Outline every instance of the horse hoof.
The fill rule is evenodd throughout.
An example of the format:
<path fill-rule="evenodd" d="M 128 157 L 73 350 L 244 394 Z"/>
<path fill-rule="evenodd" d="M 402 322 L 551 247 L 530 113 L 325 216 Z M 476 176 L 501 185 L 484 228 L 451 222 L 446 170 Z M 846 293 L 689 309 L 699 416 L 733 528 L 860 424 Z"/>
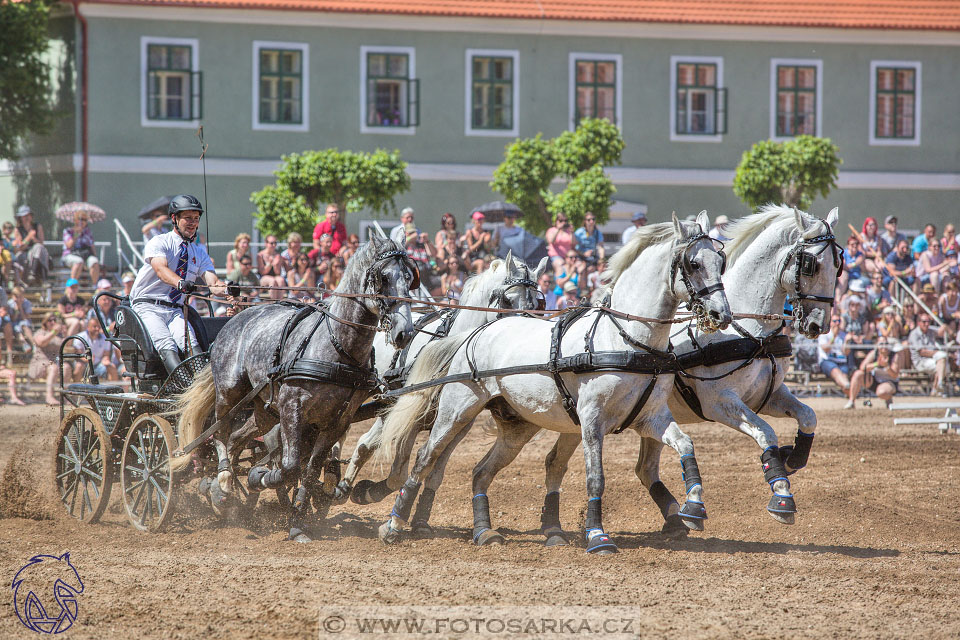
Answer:
<path fill-rule="evenodd" d="M 345 480 L 342 480 L 337 486 L 333 498 L 335 504 L 340 505 L 345 503 L 351 496 L 353 487 Z"/>
<path fill-rule="evenodd" d="M 569 540 L 565 532 L 560 528 L 554 527 L 543 531 L 546 538 L 545 546 L 549 547 L 566 546 L 569 544 Z"/>
<path fill-rule="evenodd" d="M 767 510 L 773 518 L 782 524 L 791 525 L 795 523 L 796 505 L 793 496 L 773 494 L 768 504 Z"/>
<path fill-rule="evenodd" d="M 379 526 L 379 539 L 385 544 L 398 544 L 401 540 L 401 531 L 393 527 L 390 521 L 388 521 Z"/>
<path fill-rule="evenodd" d="M 505 544 L 505 539 L 499 532 L 494 529 L 487 529 L 474 536 L 474 543 L 479 547 Z"/>
<path fill-rule="evenodd" d="M 372 480 L 364 479 L 355 484 L 350 496 L 350 500 L 356 504 L 361 505 L 372 504 L 374 501 L 369 493 L 370 490 L 375 483 Z"/>
<path fill-rule="evenodd" d="M 781 524 L 787 525 L 791 525 L 795 524 L 795 514 L 788 514 L 772 512 L 768 511 L 772 518 Z"/>
<path fill-rule="evenodd" d="M 434 537 L 434 530 L 426 521 L 416 521 L 411 524 L 411 532 L 413 536 L 419 539 L 428 539 Z"/>
<path fill-rule="evenodd" d="M 687 537 L 689 530 L 685 523 L 679 515 L 673 514 L 666 519 L 660 533 L 668 539 L 675 540 Z"/>
<path fill-rule="evenodd" d="M 602 533 L 591 538 L 588 542 L 586 551 L 591 554 L 598 555 L 610 555 L 620 552 L 617 547 L 612 541 L 607 534 Z"/>
<path fill-rule="evenodd" d="M 306 543 L 313 542 L 311 538 L 301 530 L 297 528 L 291 528 L 288 539 L 291 541 L 299 543 Z"/>
<path fill-rule="evenodd" d="M 707 519 L 707 514 L 703 503 L 690 500 L 687 500 L 682 507 L 678 515 L 682 519 L 683 523 L 688 529 L 698 531 L 704 531 L 704 526 L 703 521 Z"/>

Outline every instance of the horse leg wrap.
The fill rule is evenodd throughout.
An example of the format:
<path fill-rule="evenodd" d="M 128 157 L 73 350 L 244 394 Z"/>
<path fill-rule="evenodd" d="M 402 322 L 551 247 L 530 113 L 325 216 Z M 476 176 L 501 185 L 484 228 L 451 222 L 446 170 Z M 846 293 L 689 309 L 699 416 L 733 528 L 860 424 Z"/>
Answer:
<path fill-rule="evenodd" d="M 587 542 L 587 552 L 602 555 L 617 553 L 618 549 L 606 533 L 602 530 L 602 514 L 601 497 L 589 499 L 585 522 L 585 534 Z"/>
<path fill-rule="evenodd" d="M 473 540 L 476 546 L 484 546 L 490 544 L 500 544 L 504 543 L 504 539 L 501 534 L 492 528 L 489 512 L 489 502 L 488 497 L 484 494 L 478 494 L 473 497 L 472 503 L 474 516 Z"/>
<path fill-rule="evenodd" d="M 421 537 L 426 537 L 432 535 L 432 529 L 428 523 L 432 510 L 435 497 L 435 490 L 426 487 L 423 491 L 417 503 L 417 506 L 412 519 L 411 529 L 414 534 Z"/>
<path fill-rule="evenodd" d="M 295 510 L 300 511 L 304 509 L 309 503 L 309 496 L 306 487 L 301 485 L 295 490 L 292 505 Z"/>
<path fill-rule="evenodd" d="M 783 462 L 780 457 L 779 450 L 774 446 L 770 446 L 761 454 L 761 462 L 764 473 L 764 478 L 772 488 L 773 484 L 779 480 L 784 480 L 789 485 L 787 478 L 787 473 Z"/>
<path fill-rule="evenodd" d="M 253 466 L 249 472 L 247 482 L 249 491 L 260 491 L 266 488 L 276 488 L 282 485 L 282 470 L 278 469 L 270 469 L 260 466 Z"/>
<path fill-rule="evenodd" d="M 391 494 L 392 492 L 386 479 L 376 482 L 365 479 L 357 483 L 354 488 L 350 499 L 357 504 L 369 504 L 379 502 Z"/>
<path fill-rule="evenodd" d="M 413 507 L 413 503 L 419 491 L 421 484 L 410 479 L 408 479 L 400 490 L 395 503 L 391 516 L 399 519 L 405 523 L 409 520 L 410 513 Z"/>
<path fill-rule="evenodd" d="M 660 532 L 670 538 L 675 538 L 686 536 L 688 531 L 679 514 L 680 506 L 672 494 L 661 481 L 656 481 L 649 489 L 649 494 L 659 508 L 664 519 L 664 524 Z M 673 506 L 676 510 L 671 514 Z"/>
<path fill-rule="evenodd" d="M 560 497 L 559 491 L 554 491 L 546 494 L 541 512 L 541 530 L 547 539 L 546 546 L 550 547 L 555 546 L 562 546 L 570 543 L 566 535 L 562 528 L 559 515 Z"/>
<path fill-rule="evenodd" d="M 687 497 L 678 514 L 686 527 L 698 530 L 703 530 L 703 520 L 708 519 L 703 501 L 698 501 Z M 682 474 L 685 484 L 685 488 L 687 495 L 697 486 L 702 486 L 702 481 L 696 459 L 691 453 L 681 457 Z"/>
<path fill-rule="evenodd" d="M 686 493 L 689 493 L 694 486 L 698 485 L 702 485 L 702 481 L 696 459 L 692 453 L 681 457 L 682 476 L 684 480 Z"/>
<path fill-rule="evenodd" d="M 814 438 L 814 434 L 807 434 L 798 430 L 794 445 L 780 448 L 780 457 L 784 462 L 787 468 L 787 474 L 791 475 L 806 466 Z"/>

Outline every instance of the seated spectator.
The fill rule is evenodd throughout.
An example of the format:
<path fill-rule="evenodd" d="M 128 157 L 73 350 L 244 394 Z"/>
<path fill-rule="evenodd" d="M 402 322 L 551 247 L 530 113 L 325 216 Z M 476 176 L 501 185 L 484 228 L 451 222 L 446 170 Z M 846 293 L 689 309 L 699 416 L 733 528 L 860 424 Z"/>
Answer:
<path fill-rule="evenodd" d="M 445 267 L 445 271 L 440 280 L 441 295 L 446 297 L 451 300 L 459 300 L 466 280 L 466 274 L 462 272 L 460 261 L 456 256 L 449 256 L 446 260 Z"/>
<path fill-rule="evenodd" d="M 32 211 L 28 205 L 22 205 L 16 213 L 16 225 L 13 244 L 15 254 L 14 258 L 20 265 L 24 273 L 24 278 L 27 283 L 39 285 L 46 281 L 50 263 L 49 254 L 44 246 L 45 238 L 43 229 L 33 221 Z"/>
<path fill-rule="evenodd" d="M 878 320 L 882 309 L 892 303 L 892 298 L 889 292 L 883 287 L 883 276 L 881 272 L 873 272 L 870 277 L 870 284 L 866 289 L 864 293 L 865 303 L 869 316 L 872 321 Z"/>
<path fill-rule="evenodd" d="M 457 222 L 455 217 L 452 213 L 446 212 L 441 218 L 441 228 L 437 233 L 435 237 L 435 248 L 438 262 L 445 263 L 450 256 L 454 257 L 459 260 L 464 258 L 466 251 L 466 246 L 461 242 L 462 236 L 457 229 Z"/>
<path fill-rule="evenodd" d="M 116 300 L 112 297 L 108 295 L 104 295 L 97 298 L 96 306 L 98 307 L 109 332 L 112 334 L 116 326 L 117 307 Z M 101 279 L 97 284 L 96 294 L 103 292 L 110 293 L 111 289 L 111 283 L 106 279 Z M 87 319 L 97 319 L 96 311 L 91 308 L 87 315 Z"/>
<path fill-rule="evenodd" d="M 725 215 L 721 214 L 715 218 L 713 227 L 708 232 L 709 237 L 720 242 L 727 242 L 731 239 L 724 235 L 726 226 L 729 222 L 729 218 Z"/>
<path fill-rule="evenodd" d="M 584 226 L 577 228 L 574 233 L 575 241 L 575 248 L 578 254 L 584 257 L 587 263 L 594 265 L 605 257 L 605 249 L 603 245 L 603 236 L 596 225 L 596 215 L 587 211 L 584 218 Z"/>
<path fill-rule="evenodd" d="M 844 291 L 848 288 L 850 282 L 864 278 L 863 270 L 866 257 L 860 249 L 860 243 L 856 236 L 850 236 L 847 241 L 847 245 L 843 252 L 844 265 L 844 269 L 839 281 L 839 288 Z"/>
<path fill-rule="evenodd" d="M 568 280 L 563 286 L 563 295 L 557 302 L 557 309 L 561 310 L 579 306 L 579 299 L 578 290 L 576 284 Z"/>
<path fill-rule="evenodd" d="M 563 295 L 566 290 L 564 287 L 567 282 L 572 282 L 577 289 L 578 296 L 581 288 L 586 289 L 587 265 L 583 258 L 577 254 L 574 250 L 570 250 L 565 259 L 562 272 L 556 278 L 557 285 L 555 292 L 558 296 Z"/>
<path fill-rule="evenodd" d="M 321 262 L 329 262 L 335 255 L 332 250 L 333 242 L 332 236 L 328 234 L 324 234 L 315 240 L 315 248 L 311 250 L 308 254 L 313 264 L 319 266 Z"/>
<path fill-rule="evenodd" d="M 475 273 L 480 273 L 485 270 L 487 263 L 485 259 L 489 256 L 490 244 L 490 234 L 484 230 L 483 225 L 486 216 L 481 212 L 475 211 L 472 215 L 473 226 L 469 228 L 461 238 L 461 242 L 466 248 L 466 255 L 464 259 L 470 266 L 471 270 Z"/>
<path fill-rule="evenodd" d="M 888 340 L 893 340 L 900 341 L 906 338 L 907 334 L 904 323 L 894 306 L 888 305 L 883 308 L 881 317 L 877 324 L 877 328 L 879 336 Z"/>
<path fill-rule="evenodd" d="M 881 338 L 874 350 L 870 351 L 851 379 L 849 399 L 844 408 L 849 409 L 855 409 L 855 401 L 860 391 L 864 387 L 873 392 L 889 406 L 898 389 L 899 368 L 895 359 L 889 342 Z"/>
<path fill-rule="evenodd" d="M 957 332 L 960 327 L 960 295 L 958 295 L 958 286 L 955 280 L 948 280 L 944 286 L 944 293 L 939 297 L 938 304 L 936 311 L 941 319 L 950 326 L 951 331 L 951 335 L 956 336 Z"/>
<path fill-rule="evenodd" d="M 560 274 L 565 263 L 565 258 L 575 246 L 575 239 L 572 226 L 569 222 L 567 215 L 563 213 L 557 213 L 554 226 L 550 228 L 546 231 L 545 238 L 548 250 L 556 275 Z M 561 291 L 558 295 L 562 295 Z"/>
<path fill-rule="evenodd" d="M 166 208 L 159 208 L 154 211 L 152 219 L 143 225 L 141 229 L 144 243 L 148 242 L 155 236 L 160 235 L 170 229 L 167 228 L 170 219 Z"/>
<path fill-rule="evenodd" d="M 258 298 L 258 291 L 257 286 L 261 283 L 253 269 L 253 264 L 251 256 L 245 255 L 239 259 L 236 270 L 227 274 L 227 278 L 235 283 L 240 287 L 241 295 L 250 298 Z"/>
<path fill-rule="evenodd" d="M 898 219 L 896 215 L 887 215 L 884 220 L 884 231 L 879 235 L 889 250 L 894 250 L 901 240 L 906 240 L 906 236 L 898 231 Z"/>
<path fill-rule="evenodd" d="M 879 271 L 882 271 L 885 257 L 892 248 L 888 246 L 881 236 L 878 232 L 878 224 L 876 219 L 872 217 L 867 217 L 863 224 L 860 238 L 861 244 L 861 248 L 866 258 L 864 265 L 867 274 L 871 276 Z"/>
<path fill-rule="evenodd" d="M 86 323 L 86 329 L 78 335 L 89 346 L 92 357 L 92 365 L 93 369 L 90 373 L 101 379 L 105 379 L 109 381 L 115 381 L 119 380 L 117 365 L 119 361 L 116 348 L 111 342 L 107 341 L 96 318 L 90 318 Z M 73 379 L 82 381 L 85 368 L 89 363 L 85 360 L 75 360 L 73 366 Z M 74 339 L 72 347 L 76 353 L 86 353 L 86 348 L 83 343 Z"/>
<path fill-rule="evenodd" d="M 607 270 L 607 264 L 605 260 L 600 260 L 596 266 L 590 266 L 588 269 L 587 288 L 591 293 L 603 286 L 602 277 L 603 273 Z"/>
<path fill-rule="evenodd" d="M 952 223 L 948 223 L 944 229 L 943 236 L 940 241 L 942 252 L 945 257 L 949 259 L 952 258 L 956 259 L 960 254 L 960 243 L 958 243 L 955 232 L 955 228 Z"/>
<path fill-rule="evenodd" d="M 24 289 L 19 286 L 15 286 L 7 302 L 7 307 L 9 312 L 14 333 L 20 341 L 22 350 L 25 352 L 31 351 L 33 347 L 33 328 L 31 319 L 31 315 L 33 310 L 32 303 L 25 296 Z"/>
<path fill-rule="evenodd" d="M 557 309 L 558 297 L 555 290 L 554 274 L 548 270 L 545 270 L 538 279 L 538 291 L 543 295 L 545 304 L 545 309 Z"/>
<path fill-rule="evenodd" d="M 942 252 L 941 246 L 939 242 L 935 241 L 929 244 L 927 249 L 921 253 L 917 265 L 917 276 L 921 284 L 925 285 L 928 283 L 932 285 L 935 293 L 939 293 L 941 279 L 948 274 L 951 267 L 951 262 L 946 259 Z"/>
<path fill-rule="evenodd" d="M 88 269 L 91 282 L 95 283 L 99 280 L 100 268 L 99 260 L 96 254 L 94 239 L 89 224 L 89 217 L 83 213 L 77 213 L 75 217 L 75 226 L 64 228 L 63 235 L 63 248 L 61 263 L 70 270 L 70 278 L 80 279 L 84 265 Z"/>
<path fill-rule="evenodd" d="M 330 253 L 336 256 L 347 239 L 345 225 L 338 220 L 341 214 L 339 206 L 334 203 L 330 203 L 325 210 L 325 219 L 319 222 L 315 227 L 312 234 L 313 240 L 313 249 L 319 249 L 318 240 L 324 235 L 329 235 L 331 239 L 331 244 Z"/>
<path fill-rule="evenodd" d="M 9 394 L 10 396 L 10 404 L 21 406 L 26 404 L 18 397 L 16 387 L 16 371 L 11 368 L 0 365 L 0 380 L 6 380 Z M 4 401 L 2 396 L 0 396 L 0 405 L 2 405 Z"/>
<path fill-rule="evenodd" d="M 74 277 L 66 281 L 64 295 L 60 297 L 57 303 L 58 311 L 65 325 L 65 328 L 69 335 L 77 333 L 81 330 L 83 322 L 87 312 L 87 305 L 85 299 L 78 295 L 79 283 Z"/>
<path fill-rule="evenodd" d="M 516 223 L 520 215 L 518 211 L 512 210 L 508 210 L 504 212 L 504 221 L 503 226 L 496 228 L 491 240 L 491 250 L 497 257 L 506 258 L 509 248 L 503 244 L 503 240 L 521 234 L 523 230 Z"/>
<path fill-rule="evenodd" d="M 875 330 L 863 308 L 863 300 L 855 294 L 847 300 L 846 309 L 841 315 L 841 328 L 849 337 L 851 344 L 858 345 L 871 344 L 875 336 Z M 862 355 L 858 353 L 853 356 L 859 356 L 858 360 L 862 359 Z"/>
<path fill-rule="evenodd" d="M 17 283 L 19 280 L 19 274 L 14 265 L 16 264 L 13 259 L 14 250 L 13 243 L 14 225 L 10 222 L 4 222 L 2 226 L 2 235 L 0 235 L 0 287 L 6 286 L 6 283 Z"/>
<path fill-rule="evenodd" d="M 913 242 L 911 248 L 914 259 L 918 260 L 920 256 L 929 246 L 931 242 L 937 242 L 936 235 L 936 229 L 935 225 L 929 223 L 925 225 L 923 234 L 916 237 Z"/>
<path fill-rule="evenodd" d="M 0 325 L 6 346 L 6 367 L 13 367 L 13 358 L 14 334 L 13 322 L 8 305 L 6 290 L 0 286 Z"/>
<path fill-rule="evenodd" d="M 290 291 L 290 297 L 296 299 L 302 299 L 309 295 L 314 295 L 316 286 L 316 281 L 315 270 L 312 266 L 309 257 L 303 252 L 297 254 L 294 262 L 291 267 L 287 272 L 287 285 L 292 288 L 308 289 L 311 291 Z"/>
<path fill-rule="evenodd" d="M 846 394 L 850 388 L 850 380 L 851 368 L 849 356 L 850 352 L 850 340 L 841 327 L 841 316 L 835 313 L 831 318 L 829 331 L 821 335 L 818 340 L 818 361 L 821 372 L 831 378 L 841 389 Z"/>
<path fill-rule="evenodd" d="M 302 251 L 302 236 L 298 233 L 292 232 L 287 235 L 287 246 L 281 254 L 284 260 L 288 270 L 293 268 L 296 262 L 296 258 Z"/>
<path fill-rule="evenodd" d="M 132 290 L 133 285 L 135 281 L 136 277 L 134 273 L 130 271 L 125 271 L 122 276 L 121 281 L 123 288 L 123 297 L 129 297 Z"/>
<path fill-rule="evenodd" d="M 894 294 L 893 285 L 893 278 L 898 277 L 904 281 L 907 286 L 913 286 L 915 282 L 915 273 L 914 261 L 910 251 L 910 247 L 906 240 L 904 239 L 897 243 L 895 249 L 887 255 L 885 261 L 887 269 L 887 274 L 884 278 L 884 285 L 887 286 L 891 294 Z"/>
<path fill-rule="evenodd" d="M 48 405 L 55 405 L 59 404 L 53 392 L 54 382 L 59 377 L 59 370 L 57 363 L 60 345 L 67 335 L 64 325 L 57 314 L 49 311 L 43 318 L 40 327 L 34 335 L 36 347 L 28 368 L 28 376 L 34 380 L 46 380 L 46 396 L 45 400 Z M 71 367 L 64 366 L 64 383 L 71 381 Z"/>
<path fill-rule="evenodd" d="M 413 234 L 421 233 L 414 223 L 415 213 L 411 207 L 406 207 L 401 211 L 400 224 L 390 230 L 389 238 L 401 246 L 405 246 L 408 238 Z"/>
<path fill-rule="evenodd" d="M 283 297 L 283 291 L 274 287 L 285 287 L 284 275 L 286 268 L 286 262 L 277 248 L 278 241 L 276 236 L 271 234 L 266 237 L 265 248 L 257 253 L 258 266 L 257 270 L 260 278 L 260 285 L 271 288 L 268 292 L 269 299 L 278 300 Z"/>
<path fill-rule="evenodd" d="M 938 298 L 936 289 L 932 284 L 929 283 L 922 285 L 919 297 L 924 306 L 939 318 L 938 309 Z M 921 306 L 920 310 L 926 311 Z"/>
<path fill-rule="evenodd" d="M 407 238 L 406 251 L 407 255 L 414 261 L 419 270 L 421 285 L 433 295 L 440 295 L 439 271 L 435 256 L 435 248 L 430 242 L 426 233 L 421 233 Z"/>
<path fill-rule="evenodd" d="M 949 370 L 948 355 L 939 341 L 944 336 L 944 328 L 936 329 L 931 328 L 931 317 L 925 313 L 921 313 L 917 320 L 917 327 L 910 332 L 908 339 L 913 368 L 928 373 L 933 373 L 933 390 L 930 395 L 939 394 L 945 397 L 948 392 L 946 383 Z"/>
<path fill-rule="evenodd" d="M 239 270 L 239 261 L 244 256 L 252 257 L 250 251 L 251 236 L 246 233 L 240 233 L 235 238 L 233 249 L 228 252 L 226 259 L 226 270 L 228 274 Z"/>
<path fill-rule="evenodd" d="M 354 255 L 359 248 L 360 242 L 360 237 L 356 234 L 350 234 L 347 239 L 347 241 L 337 254 L 347 263 L 349 263 L 350 258 Z"/>
<path fill-rule="evenodd" d="M 335 290 L 339 284 L 343 276 L 345 269 L 345 263 L 343 259 L 338 257 L 335 257 L 330 260 L 329 268 L 324 276 L 323 283 L 324 288 L 329 291 Z"/>

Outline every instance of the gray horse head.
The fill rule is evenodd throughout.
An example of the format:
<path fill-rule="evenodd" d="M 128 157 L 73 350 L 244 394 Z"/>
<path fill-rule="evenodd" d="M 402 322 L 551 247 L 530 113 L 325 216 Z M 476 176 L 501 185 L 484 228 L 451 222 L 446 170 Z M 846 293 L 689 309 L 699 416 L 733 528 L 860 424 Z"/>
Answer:
<path fill-rule="evenodd" d="M 541 274 L 545 271 L 549 258 L 544 257 L 532 273 L 526 263 L 515 258 L 511 249 L 505 258 L 506 274 L 502 285 L 497 287 L 491 295 L 491 304 L 500 308 L 509 308 L 521 310 L 534 310 L 540 308 L 543 299 L 538 291 L 537 282 Z"/>
<path fill-rule="evenodd" d="M 416 333 L 410 310 L 410 303 L 389 298 L 410 298 L 412 292 L 419 288 L 419 273 L 417 267 L 400 246 L 391 240 L 373 236 L 369 242 L 361 248 L 350 262 L 338 289 L 345 291 L 361 291 L 366 294 L 380 295 L 385 298 L 364 298 L 363 303 L 369 312 L 377 316 L 387 332 L 389 342 L 399 349 L 407 345 Z"/>

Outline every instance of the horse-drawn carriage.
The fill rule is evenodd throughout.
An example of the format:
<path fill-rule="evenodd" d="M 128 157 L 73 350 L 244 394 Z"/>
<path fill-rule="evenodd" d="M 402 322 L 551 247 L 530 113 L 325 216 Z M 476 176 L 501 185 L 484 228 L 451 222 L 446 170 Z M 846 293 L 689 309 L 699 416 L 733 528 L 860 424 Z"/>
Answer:
<path fill-rule="evenodd" d="M 70 515 L 89 523 L 99 519 L 107 507 L 114 483 L 119 481 L 124 505 L 129 520 L 136 528 L 147 531 L 157 531 L 170 519 L 183 481 L 173 473 L 169 461 L 178 447 L 175 397 L 189 387 L 196 373 L 208 363 L 210 345 L 229 318 L 203 317 L 192 307 L 186 306 L 189 321 L 199 344 L 199 352 L 188 357 L 169 376 L 142 321 L 128 300 L 107 292 L 100 292 L 94 299 L 93 306 L 105 338 L 119 350 L 130 381 L 129 388 L 114 384 L 101 384 L 95 374 L 90 345 L 81 337 L 74 336 L 64 341 L 60 349 L 60 427 L 55 445 L 54 480 L 60 500 Z M 114 298 L 119 304 L 114 332 L 109 332 L 97 302 L 102 295 Z M 76 360 L 87 361 L 83 382 L 64 385 L 63 367 Z M 199 457 L 200 471 L 210 463 L 216 469 L 216 455 Z M 83 345 L 73 353 L 64 350 L 70 343 Z"/>

